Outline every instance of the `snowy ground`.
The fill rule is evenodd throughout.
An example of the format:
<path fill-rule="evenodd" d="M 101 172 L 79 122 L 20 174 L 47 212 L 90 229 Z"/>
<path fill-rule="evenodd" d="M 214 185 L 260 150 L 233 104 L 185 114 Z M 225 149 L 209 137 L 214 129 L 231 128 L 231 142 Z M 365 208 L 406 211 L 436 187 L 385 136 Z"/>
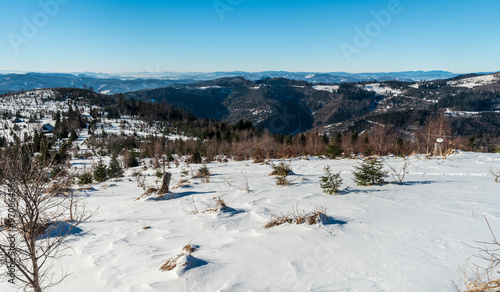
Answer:
<path fill-rule="evenodd" d="M 388 184 L 383 186 L 359 187 L 353 183 L 351 169 L 357 163 L 353 160 L 325 160 L 317 158 L 292 161 L 293 185 L 279 188 L 268 175 L 271 171 L 270 165 L 247 162 L 212 163 L 207 166 L 213 175 L 209 184 L 190 178 L 190 185 L 173 190 L 172 199 L 158 201 L 146 198 L 134 200 L 144 192 L 130 176 L 131 170 L 119 181 L 94 185 L 95 190 L 82 193 L 89 209 L 98 210 L 98 214 L 82 225 L 83 233 L 69 237 L 75 252 L 59 261 L 56 268 L 62 267 L 72 273 L 66 280 L 50 291 L 456 291 L 454 281 L 461 288 L 464 279 L 461 268 L 476 251 L 463 244 L 491 238 L 483 218 L 473 216 L 488 216 L 493 229 L 500 235 L 500 187 L 488 173 L 489 167 L 500 169 L 500 154 L 459 153 L 444 159 L 413 157 L 405 185 Z M 268 229 L 262 229 L 271 213 L 290 212 L 295 206 L 307 212 L 320 205 L 327 209 L 330 221 L 315 225 L 284 225 Z M 180 268 L 165 272 L 159 270 L 160 266 L 181 252 L 181 248 L 190 242 L 200 249 L 192 254 L 198 260 L 198 266 L 187 270 Z M 346 189 L 340 195 L 328 196 L 322 193 L 318 183 L 325 165 L 331 165 L 334 171 L 341 171 Z M 221 194 L 232 211 L 217 213 L 201 213 L 205 208 L 213 206 L 212 198 Z M 174 186 L 181 177 L 180 172 L 187 167 L 172 168 Z M 0 282 L 0 291 L 14 291 L 10 284 Z M 156 183 L 151 168 L 146 183 L 151 186 Z M 389 165 L 402 165 L 402 159 L 388 158 Z M 241 191 L 247 176 L 250 192 Z M 200 166 L 191 165 L 192 170 Z"/>

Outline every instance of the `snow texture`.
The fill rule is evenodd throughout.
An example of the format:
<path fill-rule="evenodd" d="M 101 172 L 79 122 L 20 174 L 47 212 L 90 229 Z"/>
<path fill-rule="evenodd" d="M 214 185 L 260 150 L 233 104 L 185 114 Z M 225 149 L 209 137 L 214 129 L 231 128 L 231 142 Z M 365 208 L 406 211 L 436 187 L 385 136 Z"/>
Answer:
<path fill-rule="evenodd" d="M 358 162 L 354 160 L 294 159 L 291 165 L 295 174 L 291 176 L 292 185 L 279 188 L 268 174 L 272 171 L 270 164 L 254 164 L 250 161 L 208 164 L 212 176 L 209 183 L 202 183 L 200 179 L 191 178 L 188 185 L 176 189 L 163 200 L 145 198 L 134 200 L 144 193 L 131 176 L 133 169 L 128 170 L 122 179 L 93 186 L 96 190 L 79 192 L 89 209 L 98 210 L 98 214 L 79 227 L 84 231 L 68 237 L 74 252 L 56 262 L 56 266 L 71 273 L 67 279 L 50 291 L 451 291 L 456 291 L 454 282 L 462 289 L 463 275 L 461 268 L 476 251 L 465 245 L 475 240 L 488 241 L 491 237 L 482 215 L 488 217 L 493 230 L 500 236 L 500 187 L 488 173 L 489 167 L 500 169 L 500 154 L 480 154 L 460 152 L 446 158 L 411 157 L 406 181 L 403 185 L 387 184 L 382 186 L 358 187 L 353 183 L 351 171 Z M 312 226 L 286 224 L 269 229 L 262 229 L 272 214 L 288 213 L 297 207 L 300 212 L 310 212 L 316 206 L 325 206 L 330 220 Z M 319 182 L 324 165 L 330 165 L 335 172 L 340 171 L 345 186 L 339 195 L 329 196 L 322 193 Z M 179 254 L 181 248 L 191 242 L 199 248 L 193 256 L 182 259 L 188 266 L 171 271 L 162 272 L 158 269 L 168 260 Z M 220 194 L 233 212 L 203 213 L 214 204 L 212 197 Z M 183 164 L 178 168 L 168 169 L 173 174 L 172 185 L 181 179 L 181 171 L 189 167 Z M 148 187 L 160 184 L 151 168 L 146 173 Z M 388 165 L 402 165 L 402 158 L 386 157 Z M 14 291 L 13 287 L 5 281 L 0 284 L 0 291 Z M 246 176 L 250 192 L 241 191 Z M 193 171 L 200 165 L 189 165 Z"/>

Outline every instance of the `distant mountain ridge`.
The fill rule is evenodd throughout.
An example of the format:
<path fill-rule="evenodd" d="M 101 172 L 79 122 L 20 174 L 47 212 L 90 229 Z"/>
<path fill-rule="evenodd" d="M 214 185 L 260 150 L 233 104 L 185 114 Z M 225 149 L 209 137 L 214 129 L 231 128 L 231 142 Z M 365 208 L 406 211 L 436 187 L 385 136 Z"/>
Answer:
<path fill-rule="evenodd" d="M 323 73 L 311 72 L 266 71 L 253 73 L 240 71 L 232 72 L 192 73 L 160 72 L 148 72 L 130 73 L 117 75 L 104 73 L 85 72 L 81 73 L 12 73 L 0 74 L 0 94 L 19 91 L 45 88 L 66 87 L 88 88 L 92 87 L 95 91 L 107 94 L 122 93 L 168 86 L 174 84 L 186 84 L 199 81 L 210 80 L 228 77 L 242 77 L 248 80 L 255 81 L 267 78 L 284 78 L 294 80 L 306 81 L 312 83 L 332 83 L 336 84 L 348 82 L 389 81 L 393 80 L 404 81 L 413 81 L 447 79 L 458 76 L 457 74 L 445 71 L 415 71 L 380 73 L 361 73 L 357 74 L 342 72 Z"/>
<path fill-rule="evenodd" d="M 478 112 L 496 112 L 500 110 L 500 74 L 490 74 L 486 75 L 470 74 L 464 76 L 438 80 L 417 82 L 395 81 L 332 84 L 322 85 L 300 80 L 281 78 L 267 78 L 254 81 L 239 77 L 229 77 L 186 84 L 177 84 L 166 87 L 127 93 L 123 95 L 144 102 L 158 102 L 172 105 L 198 117 L 222 120 L 235 123 L 241 119 L 251 121 L 255 126 L 269 129 L 274 133 L 291 134 L 304 132 L 313 128 L 336 127 L 343 127 L 350 123 L 355 126 L 367 119 L 381 123 L 393 123 L 394 116 L 405 115 L 411 112 L 461 111 Z M 423 116 L 411 121 L 421 121 Z"/>

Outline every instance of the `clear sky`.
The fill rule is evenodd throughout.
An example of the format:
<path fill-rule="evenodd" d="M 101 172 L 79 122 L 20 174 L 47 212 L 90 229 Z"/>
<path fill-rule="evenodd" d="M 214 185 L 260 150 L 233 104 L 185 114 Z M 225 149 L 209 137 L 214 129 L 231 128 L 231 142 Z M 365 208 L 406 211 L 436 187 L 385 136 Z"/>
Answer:
<path fill-rule="evenodd" d="M 193 72 L 234 71 L 259 71 L 274 70 L 318 72 L 381 72 L 415 70 L 448 70 L 456 73 L 500 71 L 500 0 L 344 0 L 136 0 L 0 0 L 0 70 L 67 72 L 80 72 L 87 71 L 112 73 L 158 71 Z"/>

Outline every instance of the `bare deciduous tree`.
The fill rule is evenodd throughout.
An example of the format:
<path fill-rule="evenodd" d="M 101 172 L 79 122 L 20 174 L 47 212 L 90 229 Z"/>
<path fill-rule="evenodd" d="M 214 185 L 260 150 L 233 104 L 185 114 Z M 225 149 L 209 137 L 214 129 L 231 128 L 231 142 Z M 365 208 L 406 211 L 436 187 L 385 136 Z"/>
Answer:
<path fill-rule="evenodd" d="M 392 176 L 394 182 L 399 184 L 403 184 L 405 177 L 407 173 L 407 170 L 411 163 L 410 162 L 406 157 L 403 161 L 403 164 L 399 167 L 396 165 L 392 166 L 387 163 L 387 161 L 385 161 L 386 165 L 389 167 L 391 176 Z"/>
<path fill-rule="evenodd" d="M 38 292 L 58 284 L 66 277 L 64 271 L 59 279 L 55 279 L 53 271 L 54 260 L 64 255 L 63 251 L 69 247 L 65 240 L 71 234 L 78 230 L 77 226 L 91 216 L 82 205 L 79 211 L 72 210 L 72 221 L 66 221 L 68 209 L 66 202 L 69 198 L 65 194 L 71 186 L 73 178 L 69 175 L 67 165 L 55 165 L 54 160 L 42 160 L 23 147 L 19 147 L 1 153 L 2 162 L 0 169 L 3 177 L 2 186 L 1 214 L 4 218 L 0 233 L 0 247 L 1 263 L 9 268 L 10 282 L 23 288 Z"/>

